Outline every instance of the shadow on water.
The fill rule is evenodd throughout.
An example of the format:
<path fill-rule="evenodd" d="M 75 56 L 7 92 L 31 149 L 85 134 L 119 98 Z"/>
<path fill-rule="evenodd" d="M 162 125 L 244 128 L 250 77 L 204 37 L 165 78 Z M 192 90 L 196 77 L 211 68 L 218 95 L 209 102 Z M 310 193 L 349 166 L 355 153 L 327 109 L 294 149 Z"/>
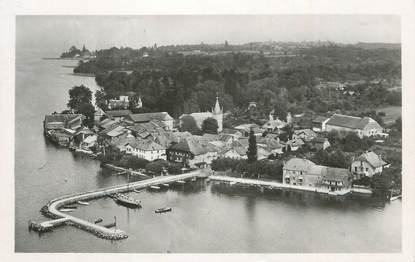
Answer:
<path fill-rule="evenodd" d="M 214 194 L 220 194 L 225 197 L 231 198 L 237 196 L 247 197 L 247 208 L 254 208 L 256 198 L 260 198 L 268 200 L 276 201 L 293 206 L 304 207 L 316 207 L 322 209 L 331 209 L 335 210 L 354 209 L 364 208 L 381 210 L 385 207 L 386 203 L 382 198 L 354 195 L 350 194 L 346 196 L 334 196 L 320 193 L 283 189 L 272 189 L 266 188 L 262 189 L 254 186 L 240 185 L 230 185 L 227 183 L 212 183 L 211 187 L 211 192 Z"/>

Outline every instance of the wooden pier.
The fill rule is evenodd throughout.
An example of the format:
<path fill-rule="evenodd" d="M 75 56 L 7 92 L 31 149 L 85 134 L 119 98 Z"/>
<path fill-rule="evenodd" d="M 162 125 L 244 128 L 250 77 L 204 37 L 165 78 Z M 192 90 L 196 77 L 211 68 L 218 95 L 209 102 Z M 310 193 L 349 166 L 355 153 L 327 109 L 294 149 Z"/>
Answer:
<path fill-rule="evenodd" d="M 158 177 L 131 183 L 114 186 L 88 192 L 63 196 L 52 200 L 45 206 L 41 210 L 44 215 L 55 220 L 53 220 L 40 223 L 29 221 L 29 229 L 40 232 L 51 231 L 55 226 L 66 224 L 72 225 L 92 233 L 97 236 L 105 239 L 116 240 L 128 238 L 128 236 L 124 231 L 117 229 L 110 229 L 100 225 L 75 217 L 63 212 L 59 211 L 61 207 L 83 201 L 109 196 L 118 193 L 142 189 L 148 187 L 171 183 L 177 181 L 182 181 L 196 177 L 206 177 L 209 175 L 201 170 L 179 175 L 173 175 Z"/>

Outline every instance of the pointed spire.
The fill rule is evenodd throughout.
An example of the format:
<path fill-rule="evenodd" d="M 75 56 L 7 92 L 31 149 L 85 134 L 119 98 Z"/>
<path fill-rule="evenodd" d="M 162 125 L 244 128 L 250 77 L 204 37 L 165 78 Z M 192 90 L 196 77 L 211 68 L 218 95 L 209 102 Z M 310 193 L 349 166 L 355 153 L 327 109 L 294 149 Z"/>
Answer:
<path fill-rule="evenodd" d="M 222 111 L 220 107 L 218 97 L 218 93 L 216 93 L 216 101 L 215 106 L 213 112 L 213 113 L 218 114 L 220 114 Z"/>

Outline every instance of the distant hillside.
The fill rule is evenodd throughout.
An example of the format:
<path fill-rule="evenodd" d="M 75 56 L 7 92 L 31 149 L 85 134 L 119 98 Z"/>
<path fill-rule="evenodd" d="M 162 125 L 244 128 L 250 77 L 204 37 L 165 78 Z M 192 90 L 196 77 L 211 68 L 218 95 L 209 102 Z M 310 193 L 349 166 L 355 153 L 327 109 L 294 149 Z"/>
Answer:
<path fill-rule="evenodd" d="M 359 48 L 366 49 L 381 49 L 379 48 L 388 49 L 400 49 L 401 47 L 401 43 L 370 43 L 360 42 L 354 45 L 354 46 Z"/>

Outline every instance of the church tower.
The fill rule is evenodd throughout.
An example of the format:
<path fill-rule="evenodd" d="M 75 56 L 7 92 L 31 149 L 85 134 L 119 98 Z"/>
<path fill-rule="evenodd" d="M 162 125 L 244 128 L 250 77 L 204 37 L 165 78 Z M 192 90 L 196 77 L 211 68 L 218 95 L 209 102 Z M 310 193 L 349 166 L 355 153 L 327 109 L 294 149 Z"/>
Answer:
<path fill-rule="evenodd" d="M 138 108 L 142 108 L 143 105 L 142 104 L 141 96 L 139 96 L 136 106 L 137 110 Z"/>
<path fill-rule="evenodd" d="M 223 126 L 223 108 L 221 108 L 218 100 L 218 96 L 216 96 L 216 101 L 215 106 L 212 111 L 213 117 L 213 118 L 217 120 L 218 126 L 218 132 L 222 132 Z"/>

